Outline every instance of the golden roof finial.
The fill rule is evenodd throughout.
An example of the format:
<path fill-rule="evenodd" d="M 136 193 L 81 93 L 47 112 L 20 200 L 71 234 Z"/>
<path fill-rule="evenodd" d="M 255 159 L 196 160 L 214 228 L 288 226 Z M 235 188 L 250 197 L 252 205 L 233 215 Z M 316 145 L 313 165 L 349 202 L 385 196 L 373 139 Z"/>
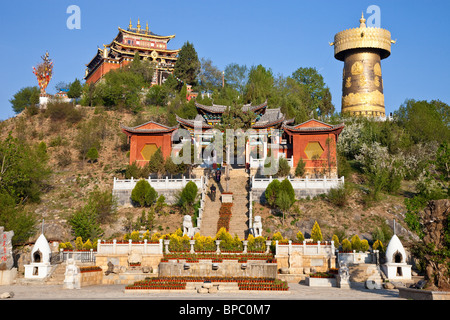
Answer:
<path fill-rule="evenodd" d="M 359 19 L 360 23 L 360 28 L 366 28 L 365 22 L 366 20 L 364 17 L 363 11 L 362 13 L 360 21 Z"/>
<path fill-rule="evenodd" d="M 146 23 L 146 33 L 148 34 L 149 33 L 148 20 Z"/>
<path fill-rule="evenodd" d="M 140 23 L 140 19 L 138 18 L 137 28 L 139 31 L 141 27 Z"/>
<path fill-rule="evenodd" d="M 130 29 L 132 29 L 132 24 L 131 19 L 130 17 L 129 28 Z"/>

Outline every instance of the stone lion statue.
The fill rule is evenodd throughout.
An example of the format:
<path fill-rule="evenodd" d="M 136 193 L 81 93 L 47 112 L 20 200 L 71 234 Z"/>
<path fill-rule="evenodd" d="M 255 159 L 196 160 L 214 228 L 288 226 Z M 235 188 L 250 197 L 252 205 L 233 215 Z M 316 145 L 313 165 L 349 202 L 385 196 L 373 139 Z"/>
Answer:
<path fill-rule="evenodd" d="M 191 216 L 189 215 L 185 215 L 183 219 L 183 235 L 187 235 L 189 237 L 193 237 L 194 235 L 194 229 Z"/>

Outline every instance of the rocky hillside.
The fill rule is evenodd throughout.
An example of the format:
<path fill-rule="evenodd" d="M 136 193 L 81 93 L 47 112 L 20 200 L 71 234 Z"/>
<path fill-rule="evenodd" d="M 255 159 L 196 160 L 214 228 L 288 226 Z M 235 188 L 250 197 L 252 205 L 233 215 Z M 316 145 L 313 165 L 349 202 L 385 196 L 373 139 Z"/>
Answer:
<path fill-rule="evenodd" d="M 128 163 L 128 148 L 125 136 L 120 129 L 120 123 L 127 125 L 136 125 L 152 119 L 164 123 L 166 119 L 163 110 L 151 109 L 136 115 L 122 111 L 106 111 L 101 108 L 77 107 L 78 113 L 58 114 L 43 112 L 31 115 L 24 112 L 0 123 L 2 140 L 11 132 L 16 137 L 32 144 L 45 142 L 52 173 L 39 203 L 26 205 L 34 213 L 39 221 L 45 220 L 45 232 L 49 240 L 69 241 L 73 239 L 70 228 L 67 221 L 76 210 L 84 205 L 88 194 L 96 188 L 103 190 L 112 190 L 113 177 L 121 178 Z M 395 218 L 397 222 L 397 233 L 405 240 L 415 238 L 414 234 L 408 231 L 403 221 L 405 214 L 404 198 L 411 190 L 405 182 L 397 196 L 382 195 L 382 200 L 369 206 L 362 201 L 361 178 L 358 173 L 354 173 L 351 182 L 353 189 L 347 205 L 340 207 L 334 205 L 324 198 L 297 201 L 293 208 L 284 221 L 279 213 L 258 203 L 254 205 L 254 215 L 262 215 L 264 234 L 267 236 L 279 231 L 287 238 L 294 238 L 299 229 L 305 236 L 309 235 L 314 221 L 318 221 L 325 239 L 329 240 L 335 232 L 348 237 L 357 234 L 362 238 L 372 239 L 372 233 L 377 229 L 390 231 Z M 141 215 L 143 208 L 119 208 L 117 219 L 113 222 L 102 227 L 105 232 L 104 238 L 121 238 L 126 231 L 127 226 Z M 163 233 L 172 232 L 181 226 L 182 216 L 176 207 L 167 207 L 156 213 L 155 230 Z M 99 159 L 93 163 L 83 159 L 80 150 L 83 139 L 98 139 Z"/>

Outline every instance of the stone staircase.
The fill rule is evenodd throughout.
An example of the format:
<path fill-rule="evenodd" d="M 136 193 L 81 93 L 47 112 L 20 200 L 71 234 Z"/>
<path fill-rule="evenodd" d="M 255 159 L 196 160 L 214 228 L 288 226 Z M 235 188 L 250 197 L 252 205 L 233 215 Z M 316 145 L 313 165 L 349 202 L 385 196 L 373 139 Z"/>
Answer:
<path fill-rule="evenodd" d="M 229 232 L 233 237 L 236 233 L 240 239 L 245 239 L 247 235 L 248 227 L 248 213 L 249 205 L 248 198 L 249 194 L 248 189 L 249 178 L 247 174 L 244 169 L 235 169 L 230 171 L 229 190 L 231 192 L 233 192 L 233 206 Z"/>
<path fill-rule="evenodd" d="M 236 233 L 240 239 L 244 239 L 247 235 L 248 225 L 248 183 L 249 179 L 247 174 L 244 169 L 232 169 L 230 172 L 230 179 L 228 182 L 228 191 L 233 193 L 233 205 L 229 232 L 233 237 Z M 208 182 L 209 187 L 214 184 L 216 187 L 216 201 L 212 201 L 209 194 L 209 188 L 204 208 L 200 233 L 205 236 L 209 236 L 214 237 L 217 232 L 217 224 L 219 217 L 219 211 L 221 204 L 221 194 L 226 191 L 226 185 L 225 174 L 223 174 L 219 185 L 212 177 Z"/>
<path fill-rule="evenodd" d="M 64 263 L 59 263 L 61 264 L 57 264 L 56 267 L 51 274 L 51 275 L 46 278 L 45 281 L 46 284 L 63 284 L 64 282 L 65 276 L 66 264 Z"/>
<path fill-rule="evenodd" d="M 383 283 L 385 279 L 384 274 L 381 270 L 380 267 L 375 264 L 357 264 L 355 265 L 350 265 L 349 267 L 350 281 L 355 282 L 364 282 L 367 280 L 371 280 L 379 284 Z"/>

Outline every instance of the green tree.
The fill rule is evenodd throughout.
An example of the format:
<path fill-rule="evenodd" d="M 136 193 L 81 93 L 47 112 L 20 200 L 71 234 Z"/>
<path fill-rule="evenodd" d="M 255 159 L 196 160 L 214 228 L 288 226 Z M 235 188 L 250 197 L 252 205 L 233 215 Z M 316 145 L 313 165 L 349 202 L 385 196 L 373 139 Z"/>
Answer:
<path fill-rule="evenodd" d="M 407 130 L 415 143 L 424 142 L 436 141 L 439 143 L 450 140 L 450 132 L 449 128 L 450 124 L 450 106 L 442 102 L 434 100 L 429 102 L 424 100 L 418 101 L 411 99 L 405 101 L 395 113 L 398 123 Z"/>
<path fill-rule="evenodd" d="M 136 202 L 137 203 L 142 207 L 147 206 L 151 206 L 156 200 L 158 196 L 158 195 L 154 188 L 152 187 L 151 186 L 147 180 L 141 179 L 136 184 L 132 191 L 131 196 L 132 201 Z"/>
<path fill-rule="evenodd" d="M 278 169 L 277 176 L 281 177 L 285 177 L 289 175 L 290 173 L 290 169 L 291 169 L 288 162 L 285 158 L 280 158 L 278 161 Z"/>
<path fill-rule="evenodd" d="M 251 67 L 249 72 L 248 81 L 245 88 L 245 100 L 254 104 L 258 104 L 263 102 L 271 96 L 273 89 L 274 82 L 274 78 L 271 69 L 266 69 L 261 65 Z"/>
<path fill-rule="evenodd" d="M 269 206 L 273 207 L 275 206 L 275 202 L 280 189 L 281 182 L 277 179 L 275 179 L 271 182 L 270 182 L 265 191 L 265 197 L 266 201 L 269 205 Z"/>
<path fill-rule="evenodd" d="M 300 231 L 298 231 L 296 235 L 296 238 L 298 242 L 302 243 L 305 239 L 305 238 L 302 232 Z"/>
<path fill-rule="evenodd" d="M 323 77 L 315 68 L 303 68 L 301 67 L 294 71 L 291 77 L 295 80 L 300 84 L 305 87 L 311 98 L 314 110 L 316 111 L 318 115 L 330 115 L 334 113 L 334 107 L 331 101 L 331 94 L 328 87 L 325 85 Z"/>
<path fill-rule="evenodd" d="M 224 72 L 225 83 L 241 95 L 244 93 L 244 89 L 248 79 L 248 69 L 246 65 L 239 65 L 236 63 L 231 63 L 226 66 Z"/>
<path fill-rule="evenodd" d="M 160 146 L 153 154 L 150 158 L 148 165 L 150 172 L 150 173 L 157 174 L 158 178 L 160 178 L 162 174 L 163 174 L 165 169 L 164 162 L 164 158 Z"/>
<path fill-rule="evenodd" d="M 86 158 L 92 162 L 98 161 L 97 160 L 99 156 L 97 149 L 95 147 L 91 147 L 86 154 Z"/>
<path fill-rule="evenodd" d="M 46 185 L 46 181 L 51 172 L 47 164 L 48 156 L 38 145 L 32 146 L 12 137 L 11 131 L 5 140 L 0 141 L 0 192 L 6 192 L 14 199 L 15 203 L 38 202 L 43 189 Z"/>
<path fill-rule="evenodd" d="M 82 93 L 82 86 L 80 80 L 79 80 L 76 78 L 70 85 L 67 94 L 69 98 L 72 98 L 77 99 L 81 97 Z"/>
<path fill-rule="evenodd" d="M 291 205 L 293 205 L 295 202 L 296 198 L 295 193 L 295 191 L 289 179 L 285 178 L 282 182 L 281 180 L 279 192 L 281 193 L 285 192 L 289 198 L 290 204 Z"/>
<path fill-rule="evenodd" d="M 39 103 L 40 91 L 39 87 L 35 86 L 31 87 L 25 87 L 21 89 L 16 93 L 14 94 L 13 98 L 9 100 L 15 113 L 20 113 L 28 107 L 33 106 Z"/>
<path fill-rule="evenodd" d="M 165 161 L 164 164 L 164 169 L 166 173 L 170 175 L 171 179 L 173 175 L 177 174 L 179 170 L 178 166 L 174 163 L 171 156 L 168 156 Z"/>
<path fill-rule="evenodd" d="M 305 168 L 306 164 L 301 157 L 297 164 L 295 171 L 295 176 L 298 177 L 303 177 L 305 173 Z"/>
<path fill-rule="evenodd" d="M 186 185 L 182 190 L 179 196 L 178 204 L 184 209 L 190 211 L 192 208 L 197 197 L 198 192 L 198 188 L 196 184 L 192 181 L 189 181 Z"/>
<path fill-rule="evenodd" d="M 339 248 L 340 244 L 339 238 L 335 233 L 332 237 L 332 239 L 330 239 L 334 242 L 334 246 L 337 250 Z"/>
<path fill-rule="evenodd" d="M 322 241 L 323 239 L 323 238 L 319 224 L 318 224 L 316 220 L 315 223 L 313 226 L 311 233 L 311 238 L 312 238 L 314 242 Z"/>
<path fill-rule="evenodd" d="M 222 79 L 223 73 L 217 67 L 213 65 L 211 59 L 201 58 L 200 63 L 201 61 L 201 66 L 199 74 L 199 78 L 200 86 L 204 89 L 208 91 L 212 91 L 217 88 L 222 88 Z"/>
<path fill-rule="evenodd" d="M 76 211 L 68 221 L 72 229 L 73 237 L 80 237 L 86 239 L 95 239 L 99 238 L 103 235 L 103 231 L 100 226 L 99 222 L 97 220 L 97 214 L 94 207 L 88 204 Z"/>
<path fill-rule="evenodd" d="M 187 41 L 181 48 L 178 54 L 178 58 L 175 64 L 174 71 L 174 76 L 180 79 L 184 82 L 191 85 L 195 85 L 199 74 L 201 65 L 196 51 L 193 44 Z"/>

